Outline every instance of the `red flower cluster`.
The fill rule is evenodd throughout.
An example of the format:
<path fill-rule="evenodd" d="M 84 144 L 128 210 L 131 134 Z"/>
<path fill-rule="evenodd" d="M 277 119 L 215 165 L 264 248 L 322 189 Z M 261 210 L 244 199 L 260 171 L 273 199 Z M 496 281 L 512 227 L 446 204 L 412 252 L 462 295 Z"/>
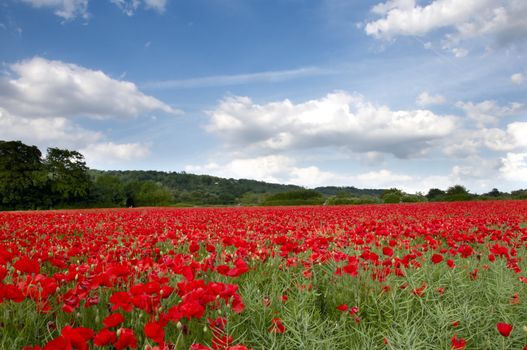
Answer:
<path fill-rule="evenodd" d="M 154 343 L 159 349 L 170 348 L 165 332 L 168 325 L 177 325 L 182 333 L 189 332 L 184 323 L 201 322 L 212 330 L 210 345 L 193 344 L 192 349 L 248 349 L 243 345 L 232 344 L 235 337 L 227 332 L 228 316 L 220 316 L 219 309 L 241 314 L 245 306 L 237 284 L 271 258 L 280 260 L 280 269 L 299 268 L 305 281 L 296 286 L 299 291 L 311 289 L 317 264 L 331 266 L 332 279 L 366 277 L 378 282 L 385 294 L 399 288 L 420 298 L 445 293 L 445 288 L 427 288 L 426 280 L 417 285 L 402 284 L 389 285 L 388 276 L 403 277 L 408 271 L 428 265 L 447 266 L 466 274 L 468 281 L 480 279 L 494 262 L 501 262 L 525 284 L 527 279 L 519 265 L 518 250 L 524 249 L 527 235 L 527 201 L 499 201 L 501 202 L 433 203 L 409 205 L 282 208 L 224 208 L 176 209 L 170 208 L 0 213 L 0 303 L 19 303 L 30 299 L 39 312 L 53 315 L 58 312 L 73 316 L 93 306 L 102 312 L 96 327 L 90 329 L 76 323 L 54 331 L 52 340 L 33 349 L 86 349 L 95 346 L 111 346 L 120 349 L 140 347 Z M 268 320 L 268 331 L 279 334 L 287 331 L 282 319 L 274 313 Z M 359 307 L 336 303 L 332 308 L 351 314 L 357 323 L 361 321 Z M 511 334 L 514 326 L 498 322 L 497 331 L 505 337 Z M 464 349 L 466 340 L 453 336 L 452 348 Z M 290 302 L 285 293 L 276 304 L 266 297 L 263 302 L 267 306 Z M 467 260 L 478 261 L 477 269 L 465 270 Z M 139 328 L 131 313 L 144 315 Z M 521 303 L 519 296 L 512 296 L 511 304 Z"/>

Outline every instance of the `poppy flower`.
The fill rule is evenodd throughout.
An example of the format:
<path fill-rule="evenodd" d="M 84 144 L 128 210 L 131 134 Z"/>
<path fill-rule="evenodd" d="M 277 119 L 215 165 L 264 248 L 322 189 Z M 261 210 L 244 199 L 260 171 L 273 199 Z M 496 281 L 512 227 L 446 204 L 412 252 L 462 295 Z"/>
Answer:
<path fill-rule="evenodd" d="M 126 328 L 122 328 L 118 330 L 119 337 L 118 342 L 114 343 L 114 347 L 119 350 L 120 350 L 124 349 L 128 347 L 133 349 L 137 348 L 137 340 L 132 329 Z"/>
<path fill-rule="evenodd" d="M 148 322 L 144 327 L 145 334 L 146 336 L 154 341 L 159 344 L 164 342 L 164 335 L 165 337 L 164 327 L 158 322 Z"/>
<path fill-rule="evenodd" d="M 110 328 L 115 327 L 119 325 L 123 322 L 124 322 L 124 317 L 122 314 L 118 313 L 115 313 L 108 316 L 103 320 L 103 324 L 105 327 L 106 328 Z"/>
<path fill-rule="evenodd" d="M 443 260 L 443 256 L 439 254 L 433 254 L 432 258 L 431 259 L 434 264 L 438 264 L 439 263 Z"/>
<path fill-rule="evenodd" d="M 454 335 L 451 339 L 452 349 L 461 349 L 459 350 L 465 349 L 467 343 L 465 339 L 459 338 L 458 338 Z"/>
<path fill-rule="evenodd" d="M 30 259 L 26 256 L 22 257 L 17 261 L 13 265 L 18 271 L 29 274 L 38 274 L 40 270 L 40 265 L 36 259 Z"/>
<path fill-rule="evenodd" d="M 117 339 L 117 337 L 116 333 L 105 328 L 104 328 L 96 334 L 93 340 L 93 343 L 97 346 L 102 346 L 114 343 Z"/>
<path fill-rule="evenodd" d="M 272 333 L 282 334 L 285 333 L 285 327 L 282 322 L 280 318 L 273 318 L 272 320 L 272 324 L 269 328 L 269 331 Z"/>
<path fill-rule="evenodd" d="M 348 310 L 348 306 L 346 304 L 342 304 L 337 306 L 337 310 L 342 311 L 346 311 Z"/>
<path fill-rule="evenodd" d="M 513 326 L 507 323 L 497 323 L 496 326 L 498 331 L 502 336 L 507 337 L 509 336 L 513 329 Z"/>

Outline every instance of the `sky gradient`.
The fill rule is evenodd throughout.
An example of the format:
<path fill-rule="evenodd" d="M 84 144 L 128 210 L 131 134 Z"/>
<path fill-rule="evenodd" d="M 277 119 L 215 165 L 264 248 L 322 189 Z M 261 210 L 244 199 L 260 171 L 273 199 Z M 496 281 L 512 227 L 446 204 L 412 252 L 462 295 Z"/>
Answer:
<path fill-rule="evenodd" d="M 527 2 L 523 0 L 435 0 L 430 1 L 260 0 L 4 0 L 0 5 L 0 140 L 18 140 L 39 146 L 44 153 L 47 147 L 75 148 L 85 155 L 89 167 L 100 169 L 148 169 L 196 173 L 311 186 L 338 185 L 381 188 L 396 187 L 413 192 L 462 184 L 475 193 L 485 193 L 495 187 L 507 191 L 527 187 Z"/>

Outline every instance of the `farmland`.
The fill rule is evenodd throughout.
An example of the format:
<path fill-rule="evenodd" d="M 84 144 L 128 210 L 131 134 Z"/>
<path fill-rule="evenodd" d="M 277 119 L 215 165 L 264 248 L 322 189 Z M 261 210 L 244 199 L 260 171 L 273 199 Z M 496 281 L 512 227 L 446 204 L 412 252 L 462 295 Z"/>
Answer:
<path fill-rule="evenodd" d="M 521 349 L 527 345 L 527 334 L 522 328 L 527 325 L 527 201 L 491 201 L 485 202 L 429 203 L 387 205 L 250 208 L 150 208 L 0 213 L 0 349 L 128 349 L 329 349 Z"/>

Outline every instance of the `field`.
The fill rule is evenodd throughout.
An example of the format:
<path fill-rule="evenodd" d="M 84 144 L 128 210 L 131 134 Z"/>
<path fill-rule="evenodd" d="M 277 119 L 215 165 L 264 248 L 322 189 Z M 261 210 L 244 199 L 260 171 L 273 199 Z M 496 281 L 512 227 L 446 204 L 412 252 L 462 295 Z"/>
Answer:
<path fill-rule="evenodd" d="M 164 208 L 0 213 L 0 349 L 127 349 L 365 349 L 523 349 L 527 342 L 527 201 L 497 201 L 492 202 L 428 203 L 402 205 L 272 208 L 202 208 L 180 209 Z"/>

